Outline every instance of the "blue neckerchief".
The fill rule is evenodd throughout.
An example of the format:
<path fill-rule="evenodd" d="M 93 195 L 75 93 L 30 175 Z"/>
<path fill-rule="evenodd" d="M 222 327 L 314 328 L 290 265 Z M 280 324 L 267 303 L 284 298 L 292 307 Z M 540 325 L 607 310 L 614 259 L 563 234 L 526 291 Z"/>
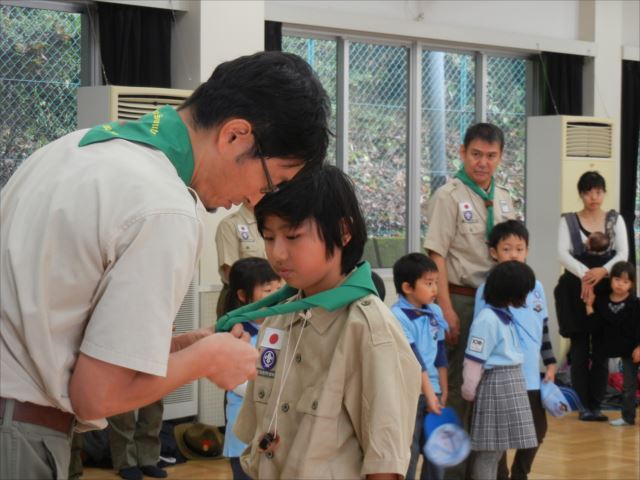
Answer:
<path fill-rule="evenodd" d="M 258 332 L 260 327 L 256 324 L 252 322 L 242 322 L 242 326 L 245 332 L 249 333 L 251 337 L 255 336 Z"/>
<path fill-rule="evenodd" d="M 509 308 L 500 308 L 494 307 L 490 305 L 487 305 L 498 317 L 503 323 L 507 325 L 512 322 L 513 322 L 513 317 L 512 313 L 507 309 Z"/>
<path fill-rule="evenodd" d="M 404 295 L 399 294 L 397 304 L 410 321 L 425 315 L 430 319 L 435 318 L 439 325 L 444 331 L 448 331 L 449 327 L 445 320 L 440 316 L 435 314 L 429 306 L 424 304 L 422 308 L 419 308 L 409 302 Z"/>

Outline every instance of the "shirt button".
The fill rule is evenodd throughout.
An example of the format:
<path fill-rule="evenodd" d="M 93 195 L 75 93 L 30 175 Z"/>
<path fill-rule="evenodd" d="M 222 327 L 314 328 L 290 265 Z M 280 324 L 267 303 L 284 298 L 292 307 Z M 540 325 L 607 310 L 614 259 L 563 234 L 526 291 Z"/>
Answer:
<path fill-rule="evenodd" d="M 265 396 L 265 392 L 264 390 L 260 390 L 258 393 L 258 397 L 261 399 L 263 399 Z"/>
<path fill-rule="evenodd" d="M 302 358 L 301 354 L 298 353 L 297 355 L 296 353 L 295 360 L 297 363 L 301 363 L 302 359 Z"/>
<path fill-rule="evenodd" d="M 285 413 L 289 411 L 289 405 L 288 403 L 284 403 L 283 405 L 282 403 L 281 410 Z"/>
<path fill-rule="evenodd" d="M 316 400 L 315 399 L 312 403 L 311 407 L 313 410 L 317 410 L 318 405 L 318 401 Z"/>
<path fill-rule="evenodd" d="M 361 302 L 361 305 L 364 306 L 369 306 L 371 302 L 369 300 L 365 300 Z"/>
<path fill-rule="evenodd" d="M 274 455 L 273 452 L 267 452 L 265 455 L 267 459 L 272 459 Z"/>

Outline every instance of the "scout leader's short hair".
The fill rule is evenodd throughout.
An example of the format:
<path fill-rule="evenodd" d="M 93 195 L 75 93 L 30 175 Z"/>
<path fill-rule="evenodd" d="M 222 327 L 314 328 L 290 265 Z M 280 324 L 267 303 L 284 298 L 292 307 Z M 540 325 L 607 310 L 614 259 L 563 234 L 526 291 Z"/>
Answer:
<path fill-rule="evenodd" d="M 500 241 L 504 240 L 509 237 L 514 236 L 520 238 L 525 241 L 527 247 L 529 243 L 529 233 L 524 223 L 517 220 L 510 219 L 495 225 L 490 234 L 487 242 L 490 248 L 496 248 Z"/>
<path fill-rule="evenodd" d="M 476 123 L 467 129 L 465 134 L 463 143 L 465 148 L 466 149 L 473 140 L 479 139 L 491 144 L 492 143 L 498 143 L 500 147 L 500 151 L 502 152 L 504 148 L 504 135 L 502 130 L 496 125 L 489 123 Z"/>
<path fill-rule="evenodd" d="M 360 260 L 367 240 L 366 225 L 358 202 L 353 183 L 349 177 L 336 167 L 327 164 L 317 170 L 303 172 L 290 181 L 282 184 L 277 192 L 265 195 L 255 208 L 255 214 L 259 231 L 262 236 L 267 216 L 278 216 L 295 228 L 308 219 L 314 219 L 318 233 L 326 245 L 327 258 L 332 256 L 336 248 L 342 250 L 341 273 L 348 274 Z M 345 227 L 350 234 L 350 241 L 343 247 L 342 242 Z"/>
<path fill-rule="evenodd" d="M 410 253 L 399 258 L 393 265 L 393 275 L 394 285 L 398 294 L 403 294 L 402 285 L 406 281 L 413 289 L 418 279 L 428 272 L 438 272 L 437 266 L 433 260 L 425 254 L 419 253 Z"/>
<path fill-rule="evenodd" d="M 212 128 L 231 118 L 242 118 L 251 123 L 255 140 L 253 156 L 292 158 L 302 159 L 311 167 L 321 164 L 325 158 L 329 139 L 328 117 L 330 113 L 330 102 L 326 92 L 308 64 L 295 54 L 270 51 L 241 57 L 218 65 L 208 80 L 197 88 L 180 108 L 190 108 L 192 119 L 196 128 Z"/>
<path fill-rule="evenodd" d="M 495 265 L 490 272 L 485 284 L 484 294 L 484 298 L 487 304 L 500 308 L 504 308 L 509 306 L 520 307 L 525 304 L 527 296 L 535 287 L 535 275 L 532 269 L 524 263 L 517 261 L 508 261 Z"/>

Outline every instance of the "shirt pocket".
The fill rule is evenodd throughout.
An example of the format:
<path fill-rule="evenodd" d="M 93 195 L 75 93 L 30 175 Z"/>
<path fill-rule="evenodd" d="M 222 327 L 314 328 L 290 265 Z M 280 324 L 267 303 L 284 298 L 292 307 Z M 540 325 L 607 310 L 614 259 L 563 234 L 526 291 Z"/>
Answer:
<path fill-rule="evenodd" d="M 485 223 L 480 221 L 472 223 L 463 222 L 459 226 L 459 230 L 462 234 L 466 235 L 479 236 L 484 236 L 485 230 Z"/>
<path fill-rule="evenodd" d="M 273 385 L 273 379 L 258 376 L 254 382 L 253 397 L 253 401 L 258 404 L 265 406 L 268 402 L 270 398 Z"/>
<path fill-rule="evenodd" d="M 260 256 L 260 249 L 256 241 L 246 241 L 240 243 L 241 258 L 246 258 L 251 257 Z"/>
<path fill-rule="evenodd" d="M 337 417 L 341 410 L 343 397 L 343 393 L 324 389 L 324 385 L 319 386 L 312 386 L 305 389 L 300 398 L 296 406 L 297 412 L 315 417 L 332 418 Z"/>

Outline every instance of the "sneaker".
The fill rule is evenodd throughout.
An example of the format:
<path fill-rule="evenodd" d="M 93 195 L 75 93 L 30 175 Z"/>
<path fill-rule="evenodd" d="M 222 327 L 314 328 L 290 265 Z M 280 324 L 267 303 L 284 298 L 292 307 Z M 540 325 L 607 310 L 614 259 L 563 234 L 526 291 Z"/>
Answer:
<path fill-rule="evenodd" d="M 597 410 L 593 410 L 592 412 L 594 419 L 594 421 L 603 422 L 608 421 L 608 417 L 602 413 L 598 408 Z"/>
<path fill-rule="evenodd" d="M 150 465 L 146 466 L 141 466 L 140 469 L 142 473 L 147 476 L 155 478 L 166 478 L 169 474 L 164 470 L 154 465 Z"/>
<path fill-rule="evenodd" d="M 634 424 L 628 422 L 622 418 L 619 418 L 615 420 L 608 422 L 613 426 L 633 426 Z"/>
<path fill-rule="evenodd" d="M 579 420 L 584 421 L 595 421 L 594 413 L 587 409 L 583 409 L 585 410 L 580 411 L 578 418 Z"/>

